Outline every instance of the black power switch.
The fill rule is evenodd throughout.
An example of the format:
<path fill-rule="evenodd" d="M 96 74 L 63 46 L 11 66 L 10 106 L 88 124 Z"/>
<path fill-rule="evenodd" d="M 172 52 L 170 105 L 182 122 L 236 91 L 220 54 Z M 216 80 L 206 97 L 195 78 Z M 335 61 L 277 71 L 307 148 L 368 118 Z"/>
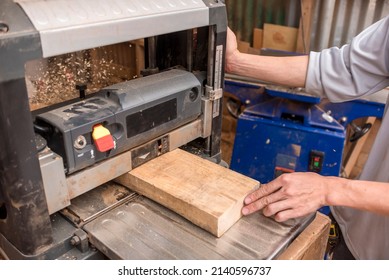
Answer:
<path fill-rule="evenodd" d="M 324 152 L 313 150 L 312 150 L 309 155 L 309 160 L 308 171 L 319 173 L 321 172 L 323 164 L 324 156 L 325 155 Z"/>

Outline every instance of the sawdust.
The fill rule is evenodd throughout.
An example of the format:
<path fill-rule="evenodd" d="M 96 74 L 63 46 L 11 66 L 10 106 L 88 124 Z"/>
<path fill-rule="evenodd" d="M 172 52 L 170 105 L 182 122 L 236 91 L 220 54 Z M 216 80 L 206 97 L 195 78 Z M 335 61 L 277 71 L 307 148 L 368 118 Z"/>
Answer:
<path fill-rule="evenodd" d="M 88 94 L 95 92 L 104 87 L 127 80 L 128 76 L 117 74 L 125 72 L 126 67 L 116 64 L 113 59 L 109 59 L 110 55 L 108 51 L 100 48 L 67 54 L 46 59 L 42 59 L 29 62 L 26 66 L 26 80 L 28 91 L 30 105 L 39 104 L 50 105 L 79 97 L 80 93 L 76 88 L 77 83 L 88 86 L 85 92 L 88 96 Z M 95 55 L 99 53 L 104 55 Z"/>

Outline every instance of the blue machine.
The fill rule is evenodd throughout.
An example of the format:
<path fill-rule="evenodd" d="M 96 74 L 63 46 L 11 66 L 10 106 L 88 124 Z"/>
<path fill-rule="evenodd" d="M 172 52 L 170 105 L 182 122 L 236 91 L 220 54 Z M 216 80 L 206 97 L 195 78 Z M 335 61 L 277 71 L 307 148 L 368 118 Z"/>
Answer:
<path fill-rule="evenodd" d="M 323 175 L 330 175 L 339 176 L 341 167 L 342 155 L 346 135 L 344 127 L 336 121 L 328 117 L 327 113 L 317 105 L 320 99 L 308 96 L 299 96 L 294 93 L 290 98 L 286 98 L 288 93 L 282 92 L 283 97 L 278 97 L 277 92 L 273 91 L 269 92 L 273 97 L 246 109 L 239 117 L 231 165 L 232 169 L 265 183 L 286 172 L 305 171 L 317 172 Z M 291 98 L 301 98 L 301 100 L 295 100 Z"/>
<path fill-rule="evenodd" d="M 264 183 L 269 182 L 281 174 L 289 172 L 303 172 L 308 171 L 330 176 L 339 176 L 342 168 L 342 157 L 346 136 L 346 127 L 354 119 L 366 116 L 382 117 L 385 104 L 376 102 L 369 102 L 361 100 L 335 104 L 323 101 L 318 97 L 311 96 L 299 91 L 278 87 L 268 87 L 264 88 L 255 85 L 226 80 L 225 91 L 233 94 L 244 104 L 249 104 L 241 114 L 239 114 L 234 146 L 230 167 L 231 169 Z M 328 209 L 322 209 L 322 212 L 327 213 Z"/>
<path fill-rule="evenodd" d="M 232 169 L 265 183 L 286 172 L 305 171 L 311 171 L 326 175 L 339 175 L 340 171 L 345 138 L 345 128 L 336 121 L 329 122 L 322 117 L 325 112 L 315 104 L 293 101 L 283 98 L 274 98 L 247 109 L 239 117 L 231 165 Z"/>

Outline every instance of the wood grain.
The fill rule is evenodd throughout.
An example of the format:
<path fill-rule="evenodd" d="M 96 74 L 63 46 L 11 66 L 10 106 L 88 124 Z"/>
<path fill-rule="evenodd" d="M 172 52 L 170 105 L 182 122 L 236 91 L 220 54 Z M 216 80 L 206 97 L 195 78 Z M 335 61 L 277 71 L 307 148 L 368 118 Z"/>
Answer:
<path fill-rule="evenodd" d="M 254 189 L 259 187 L 259 182 L 243 175 L 187 152 L 177 149 L 150 161 L 119 177 L 115 181 L 157 202 L 174 211 L 200 227 L 219 237 L 231 227 L 241 216 L 241 210 L 245 196 Z"/>

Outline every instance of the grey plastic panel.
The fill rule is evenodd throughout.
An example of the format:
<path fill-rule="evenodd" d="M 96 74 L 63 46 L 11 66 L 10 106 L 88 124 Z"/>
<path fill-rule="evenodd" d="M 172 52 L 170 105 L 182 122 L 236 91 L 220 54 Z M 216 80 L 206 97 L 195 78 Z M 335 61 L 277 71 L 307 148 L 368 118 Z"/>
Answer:
<path fill-rule="evenodd" d="M 52 214 L 70 205 L 70 198 L 68 192 L 66 180 L 64 170 L 62 157 L 53 152 L 49 149 L 47 149 L 39 154 L 39 158 L 43 182 L 49 214 Z"/>
<path fill-rule="evenodd" d="M 43 52 L 43 57 L 47 57 L 116 43 L 189 29 L 209 25 L 209 8 L 200 0 L 71 0 L 14 0 L 20 4 L 32 22 L 36 29 L 40 32 Z"/>

